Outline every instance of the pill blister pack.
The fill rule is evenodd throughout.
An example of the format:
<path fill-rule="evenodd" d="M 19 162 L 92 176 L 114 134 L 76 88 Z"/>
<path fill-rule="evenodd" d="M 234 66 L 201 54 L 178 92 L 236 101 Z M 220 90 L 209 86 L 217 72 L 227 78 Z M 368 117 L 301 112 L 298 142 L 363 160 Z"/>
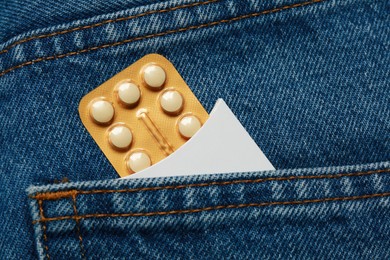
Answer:
<path fill-rule="evenodd" d="M 194 135 L 208 118 L 208 114 L 172 64 L 163 56 L 156 54 L 148 54 L 110 79 L 83 97 L 79 106 L 79 113 L 83 124 L 121 177 L 140 171 L 156 163 L 170 155 Z"/>

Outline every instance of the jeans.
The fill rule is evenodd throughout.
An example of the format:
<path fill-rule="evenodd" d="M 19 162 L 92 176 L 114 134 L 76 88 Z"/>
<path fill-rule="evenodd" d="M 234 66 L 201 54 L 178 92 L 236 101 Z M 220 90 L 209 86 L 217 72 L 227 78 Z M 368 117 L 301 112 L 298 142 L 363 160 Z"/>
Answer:
<path fill-rule="evenodd" d="M 152 1 L 107 2 L 99 2 L 93 7 L 81 6 L 69 0 L 58 13 L 45 11 L 57 5 L 53 1 L 43 2 L 23 21 L 16 19 L 12 24 L 1 21 L 11 29 L 0 28 L 0 63 L 0 259 L 25 259 L 194 258 L 228 258 L 385 259 L 390 258 L 390 29 L 389 2 L 385 0 L 372 1 L 343 0 L 274 0 L 270 1 L 230 0 L 190 1 L 186 0 Z M 208 111 L 219 97 L 223 98 L 277 170 L 266 172 L 220 174 L 135 180 L 121 180 L 81 123 L 77 110 L 80 98 L 143 56 L 150 53 L 159 53 L 170 60 Z M 16 12 L 11 7 L 3 8 L 5 18 Z M 33 10 L 27 5 L 20 4 L 19 11 Z M 35 16 L 40 11 L 41 23 Z"/>

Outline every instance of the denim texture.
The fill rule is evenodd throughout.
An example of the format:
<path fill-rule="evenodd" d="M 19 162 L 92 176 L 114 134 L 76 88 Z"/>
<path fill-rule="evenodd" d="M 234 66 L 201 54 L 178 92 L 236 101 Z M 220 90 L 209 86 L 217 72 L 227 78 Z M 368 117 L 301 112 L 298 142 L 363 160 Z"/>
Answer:
<path fill-rule="evenodd" d="M 389 210 L 390 112 L 390 25 L 388 1 L 285 0 L 263 1 L 213 0 L 204 2 L 166 1 L 79 20 L 22 33 L 0 45 L 0 206 L 0 258 L 7 258 L 124 258 L 184 257 L 199 258 L 286 258 L 367 258 L 385 259 L 390 257 L 388 238 L 390 234 Z M 112 180 L 119 177 L 82 125 L 77 112 L 78 103 L 84 95 L 138 59 L 149 53 L 159 53 L 170 60 L 209 112 L 218 97 L 223 98 L 276 168 L 285 170 L 262 173 L 220 175 L 142 180 Z M 240 180 L 230 185 L 202 185 L 171 189 L 153 188 L 215 182 L 230 182 Z M 83 191 L 130 189 L 148 188 L 129 192 L 89 193 Z M 71 184 L 52 184 L 66 177 Z M 282 179 L 286 176 L 310 176 L 306 178 Z M 243 181 L 263 178 L 267 181 Z"/>
<path fill-rule="evenodd" d="M 288 258 L 307 259 L 388 259 L 390 252 L 390 224 L 388 220 L 390 197 L 390 163 L 355 167 L 320 168 L 313 170 L 287 170 L 274 172 L 209 175 L 190 177 L 105 181 L 31 187 L 29 191 L 40 258 L 77 259 L 106 259 L 110 258 L 147 259 L 165 258 L 202 259 L 284 259 Z"/>
<path fill-rule="evenodd" d="M 88 18 L 101 14 L 117 11 L 136 6 L 140 6 L 157 1 L 153 0 L 113 0 L 109 1 L 93 0 L 85 0 L 80 2 L 76 1 L 58 1 L 36 0 L 25 0 L 23 1 L 17 0 L 0 1 L 0 41 L 3 42 L 9 39 L 13 36 L 20 34 L 26 31 L 49 26 L 60 25 L 63 23 L 81 19 Z"/>

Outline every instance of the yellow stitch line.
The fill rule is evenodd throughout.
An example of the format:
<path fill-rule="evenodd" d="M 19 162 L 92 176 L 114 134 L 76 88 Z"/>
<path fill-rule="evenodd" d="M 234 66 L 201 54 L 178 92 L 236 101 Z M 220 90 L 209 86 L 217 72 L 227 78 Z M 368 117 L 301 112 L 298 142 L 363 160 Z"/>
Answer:
<path fill-rule="evenodd" d="M 75 193 L 72 194 L 73 207 L 76 224 L 76 227 L 79 240 L 80 250 L 82 258 L 82 259 L 86 259 L 86 252 L 83 244 L 83 240 L 81 235 L 80 222 L 79 224 L 80 219 L 78 217 L 78 213 L 76 203 L 76 198 L 77 194 Z"/>
<path fill-rule="evenodd" d="M 381 173 L 385 173 L 390 172 L 390 169 L 378 169 L 380 170 L 365 171 L 361 172 L 333 174 L 315 175 L 303 176 L 305 175 L 297 176 L 275 177 L 262 178 L 250 180 L 246 179 L 240 180 L 224 181 L 220 182 L 216 181 L 212 182 L 177 185 L 173 185 L 152 187 L 146 187 L 126 189 L 121 189 L 117 190 L 113 189 L 107 190 L 91 190 L 83 191 L 77 190 L 54 192 L 43 193 L 39 193 L 34 196 L 31 196 L 32 199 L 53 200 L 72 196 L 73 193 L 78 194 L 88 195 L 92 194 L 111 193 L 126 193 L 144 191 L 152 191 L 172 189 L 182 189 L 194 187 L 221 186 L 236 184 L 258 183 L 262 182 L 275 181 L 289 181 L 294 180 L 317 179 L 333 179 L 345 177 L 356 177 L 369 175 Z"/>
<path fill-rule="evenodd" d="M 323 2 L 328 0 L 312 0 L 306 2 L 295 4 L 255 13 L 240 16 L 229 19 L 222 20 L 188 27 L 171 30 L 164 32 L 147 35 L 128 39 L 114 43 L 106 44 L 99 46 L 92 47 L 78 51 L 75 51 L 63 54 L 44 57 L 38 58 L 34 60 L 27 62 L 22 63 L 5 70 L 0 73 L 0 77 L 16 69 L 24 67 L 38 62 L 50 60 L 57 59 L 80 54 L 100 49 L 117 46 L 136 41 L 151 38 L 158 37 L 170 34 L 196 29 L 227 23 L 244 19 L 263 15 L 278 12 L 284 10 L 295 8 L 317 3 Z"/>
<path fill-rule="evenodd" d="M 87 194 L 110 193 L 118 193 L 129 192 L 148 191 L 158 190 L 173 189 L 180 189 L 194 187 L 219 186 L 229 185 L 234 184 L 253 183 L 257 183 L 271 181 L 284 181 L 304 179 L 332 179 L 344 177 L 354 177 L 382 173 L 390 171 L 390 169 L 382 169 L 384 170 L 379 170 L 363 172 L 351 173 L 343 173 L 331 175 L 324 175 L 302 176 L 273 177 L 265 178 L 250 180 L 239 180 L 218 182 L 200 183 L 191 184 L 185 185 L 175 185 L 155 187 L 148 187 L 128 189 L 114 190 L 96 190 L 82 191 L 78 191 L 78 194 Z"/>
<path fill-rule="evenodd" d="M 38 200 L 39 208 L 40 218 L 40 222 L 42 222 L 41 228 L 43 235 L 44 242 L 44 246 L 46 253 L 46 258 L 49 260 L 50 260 L 50 258 L 48 246 L 48 240 L 46 232 L 46 224 L 44 220 L 47 219 L 44 217 L 43 208 L 43 202 L 42 200 Z M 34 222 L 33 220 L 33 224 L 35 224 Z"/>
<path fill-rule="evenodd" d="M 235 204 L 227 205 L 223 205 L 208 207 L 194 209 L 180 210 L 163 211 L 140 213 L 111 213 L 91 214 L 76 216 L 65 216 L 50 218 L 43 219 L 34 221 L 33 223 L 56 221 L 62 220 L 73 219 L 99 218 L 116 217 L 134 217 L 157 216 L 166 215 L 183 214 L 187 214 L 196 213 L 215 210 L 227 209 L 231 209 L 253 207 L 260 207 L 280 205 L 295 205 L 317 203 L 339 201 L 349 201 L 365 199 L 384 197 L 390 196 L 390 191 L 385 193 L 369 194 L 357 196 L 337 197 L 332 198 L 312 199 L 289 201 L 266 202 L 258 203 Z"/>
<path fill-rule="evenodd" d="M 4 48 L 0 53 L 2 54 L 7 52 L 14 47 L 23 43 L 36 39 L 41 39 L 51 37 L 81 30 L 90 29 L 98 27 L 107 24 L 130 20 L 131 19 L 139 18 L 145 16 L 153 14 L 170 12 L 173 11 L 186 8 L 199 6 L 208 4 L 220 1 L 221 0 L 208 0 L 210 1 L 199 2 L 188 4 L 178 6 L 160 10 L 154 10 L 126 17 L 122 17 L 115 19 L 111 19 L 90 25 L 86 25 L 51 33 L 35 36 L 33 36 L 23 39 L 17 41 Z"/>
<path fill-rule="evenodd" d="M 34 198 L 38 200 L 55 200 L 64 198 L 71 197 L 76 194 L 77 194 L 77 190 L 70 190 L 68 191 L 60 191 L 50 192 L 40 193 L 34 196 L 31 196 L 31 198 Z"/>

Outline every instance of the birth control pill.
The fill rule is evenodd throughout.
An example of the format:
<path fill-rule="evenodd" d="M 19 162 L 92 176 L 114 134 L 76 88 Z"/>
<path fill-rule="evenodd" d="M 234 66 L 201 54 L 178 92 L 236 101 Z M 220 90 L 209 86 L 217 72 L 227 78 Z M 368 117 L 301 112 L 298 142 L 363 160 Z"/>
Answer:
<path fill-rule="evenodd" d="M 127 161 L 127 166 L 130 171 L 134 172 L 138 172 L 146 168 L 151 166 L 151 160 L 149 156 L 146 152 L 140 151 L 135 152 L 131 153 Z"/>
<path fill-rule="evenodd" d="M 160 98 L 160 104 L 162 109 L 167 113 L 176 113 L 180 112 L 183 106 L 183 98 L 181 94 L 178 91 L 174 90 L 168 90 L 163 93 Z"/>
<path fill-rule="evenodd" d="M 107 123 L 111 121 L 114 115 L 114 109 L 111 103 L 105 100 L 97 100 L 92 103 L 91 106 L 90 110 L 90 114 L 95 121 L 95 122 L 103 124 Z"/>
<path fill-rule="evenodd" d="M 166 74 L 163 68 L 157 65 L 149 65 L 144 69 L 143 76 L 144 81 L 150 88 L 155 89 L 159 89 L 162 87 L 166 80 Z"/>
<path fill-rule="evenodd" d="M 118 85 L 117 90 L 118 97 L 121 102 L 125 105 L 131 106 L 137 104 L 141 96 L 141 93 L 137 85 L 133 83 L 129 82 L 123 82 Z"/>
<path fill-rule="evenodd" d="M 131 144 L 133 138 L 132 135 L 131 130 L 127 127 L 123 125 L 119 125 L 114 127 L 109 131 L 109 134 L 108 136 L 110 144 L 115 148 L 122 149 L 128 148 Z"/>
<path fill-rule="evenodd" d="M 187 138 L 191 138 L 201 127 L 201 123 L 197 117 L 192 115 L 189 115 L 185 116 L 179 120 L 178 127 L 179 132 L 183 137 Z"/>
<path fill-rule="evenodd" d="M 174 152 L 187 142 L 208 118 L 208 114 L 173 65 L 165 58 L 156 54 L 151 54 L 142 58 L 114 76 L 89 93 L 81 100 L 79 108 L 80 118 L 88 131 L 122 178 L 144 169 L 159 162 Z"/>

